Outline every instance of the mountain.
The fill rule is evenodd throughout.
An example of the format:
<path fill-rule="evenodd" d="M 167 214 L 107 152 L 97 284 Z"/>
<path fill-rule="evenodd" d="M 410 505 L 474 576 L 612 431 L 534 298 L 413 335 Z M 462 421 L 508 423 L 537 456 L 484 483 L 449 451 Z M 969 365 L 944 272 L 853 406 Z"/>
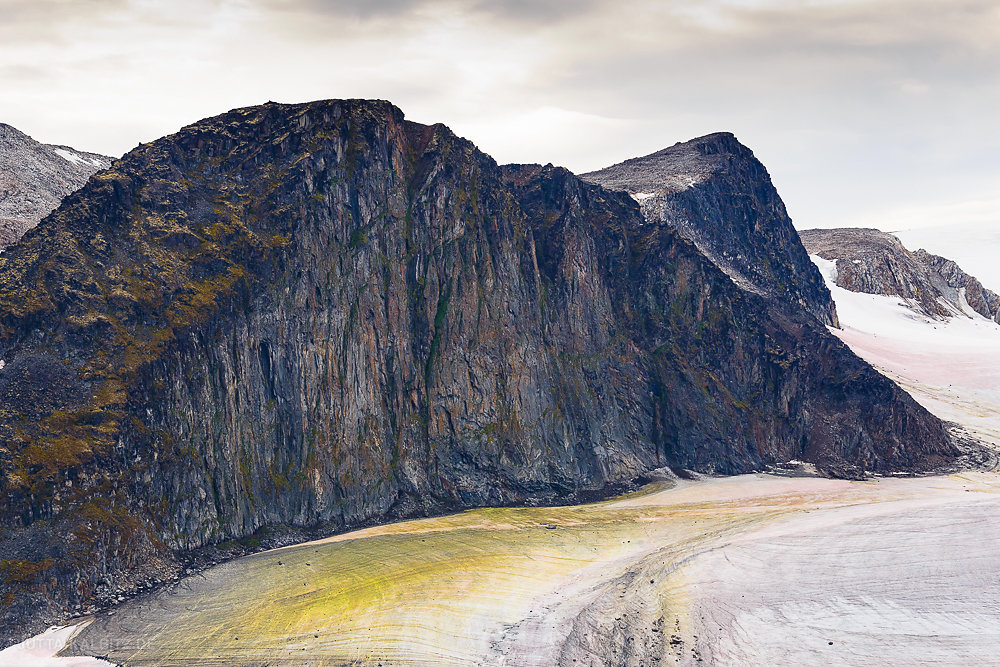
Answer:
<path fill-rule="evenodd" d="M 649 224 L 633 198 L 582 181 L 564 169 L 531 165 L 501 166 L 443 126 L 411 123 L 387 101 L 342 100 L 236 109 L 134 150 L 65 199 L 59 208 L 0 257 L 0 625 L 9 641 L 72 610 L 115 598 L 173 574 L 192 551 L 285 525 L 327 533 L 372 522 L 480 505 L 565 502 L 615 487 L 665 464 L 721 474 L 747 472 L 792 459 L 815 462 L 828 476 L 930 469 L 952 460 L 957 451 L 942 423 L 857 357 L 785 291 L 770 296 L 742 289 L 669 224 Z M 699 194 L 713 212 L 731 212 L 743 223 L 745 194 L 713 188 Z"/>
<path fill-rule="evenodd" d="M 921 251 L 909 252 L 896 238 L 874 230 L 860 229 L 802 231 L 803 239 L 824 276 L 837 305 L 841 328 L 831 331 L 855 352 L 900 386 L 935 415 L 950 422 L 979 441 L 1000 446 L 1000 325 L 996 320 L 996 295 L 980 286 L 977 280 L 964 273 L 953 261 Z M 985 255 L 988 248 L 974 248 L 971 252 Z M 995 454 L 983 449 L 979 454 L 995 458 Z"/>
<path fill-rule="evenodd" d="M 922 248 L 929 252 L 951 259 L 959 264 L 964 270 L 973 275 L 986 287 L 996 292 L 1000 292 L 1000 266 L 995 260 L 996 248 L 1000 247 L 1000 221 L 992 220 L 969 220 L 965 221 L 948 221 L 937 225 L 891 230 L 892 234 L 901 240 L 908 248 Z"/>
<path fill-rule="evenodd" d="M 93 173 L 109 167 L 113 159 L 102 155 L 83 152 L 64 146 L 42 144 L 9 125 L 0 123 L 0 250 L 14 243 L 29 229 L 33 227 L 46 215 L 56 208 L 63 197 L 82 186 Z"/>
<path fill-rule="evenodd" d="M 973 312 L 1000 323 L 1000 296 L 984 287 L 977 279 L 965 273 L 954 261 L 920 250 L 911 252 L 893 235 L 873 229 L 821 229 L 801 231 L 800 236 L 808 252 L 836 263 L 836 285 L 854 292 L 902 297 L 913 311 L 932 318 L 968 317 Z"/>
<path fill-rule="evenodd" d="M 639 202 L 647 219 L 667 224 L 675 228 L 742 288 L 805 308 L 824 324 L 837 325 L 836 309 L 819 273 L 809 260 L 782 202 L 764 166 L 731 133 L 715 133 L 670 147 L 646 156 L 633 159 L 580 176 L 584 180 L 612 190 L 627 192 Z"/>

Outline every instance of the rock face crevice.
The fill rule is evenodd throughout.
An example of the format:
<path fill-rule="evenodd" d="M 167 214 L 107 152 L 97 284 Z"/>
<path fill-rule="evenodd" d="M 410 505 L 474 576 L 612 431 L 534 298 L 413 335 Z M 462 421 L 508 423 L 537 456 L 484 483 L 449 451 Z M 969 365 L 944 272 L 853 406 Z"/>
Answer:
<path fill-rule="evenodd" d="M 646 221 L 637 203 L 551 166 L 500 166 L 444 127 L 413 124 L 387 102 L 349 100 L 246 108 L 206 120 L 135 150 L 98 175 L 0 258 L 0 517 L 0 614 L 9 639 L 103 595 L 130 590 L 175 568 L 178 554 L 277 525 L 321 526 L 330 531 L 382 520 L 476 505 L 555 501 L 602 489 L 666 464 L 719 473 L 747 472 L 790 459 L 811 460 L 831 475 L 929 469 L 956 454 L 940 422 L 842 346 L 797 300 L 743 290 L 670 224 Z"/>
<path fill-rule="evenodd" d="M 875 229 L 844 228 L 807 230 L 800 233 L 802 240 L 809 252 L 836 263 L 837 275 L 836 284 L 850 291 L 902 297 L 916 313 L 938 319 L 970 315 L 969 310 L 1000 323 L 1000 296 L 984 287 L 976 278 L 965 273 L 954 261 L 929 253 L 922 249 L 912 252 L 906 249 L 895 236 Z"/>

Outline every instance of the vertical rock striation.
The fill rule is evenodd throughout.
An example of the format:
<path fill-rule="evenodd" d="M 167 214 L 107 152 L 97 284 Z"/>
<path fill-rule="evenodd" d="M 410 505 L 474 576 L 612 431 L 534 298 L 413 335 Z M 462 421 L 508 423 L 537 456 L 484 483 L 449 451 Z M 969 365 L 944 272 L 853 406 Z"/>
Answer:
<path fill-rule="evenodd" d="M 813 461 L 830 475 L 932 468 L 956 454 L 940 422 L 851 353 L 805 310 L 788 300 L 742 290 L 669 224 L 647 223 L 635 201 L 549 166 L 502 167 L 444 127 L 413 124 L 387 102 L 349 100 L 241 108 L 134 150 L 92 180 L 0 258 L 0 577 L 0 615 L 9 639 L 110 591 L 127 591 L 175 566 L 178 554 L 276 525 L 318 526 L 331 531 L 368 522 L 474 505 L 556 501 L 599 490 L 665 464 L 723 473 L 746 472 L 792 458 Z"/>

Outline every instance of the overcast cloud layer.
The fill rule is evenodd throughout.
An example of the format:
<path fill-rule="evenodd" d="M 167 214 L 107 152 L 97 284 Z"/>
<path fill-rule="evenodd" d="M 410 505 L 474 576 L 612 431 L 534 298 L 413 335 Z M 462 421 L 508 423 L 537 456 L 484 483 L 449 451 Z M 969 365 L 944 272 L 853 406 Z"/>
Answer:
<path fill-rule="evenodd" d="M 374 97 L 392 100 L 414 121 L 446 123 L 502 162 L 555 162 L 580 173 L 716 130 L 731 130 L 766 163 L 799 228 L 863 224 L 890 229 L 945 220 L 1000 219 L 1000 7 L 995 0 L 514 0 L 170 0 L 0 0 L 0 122 L 7 122 L 44 141 L 116 155 L 194 121 L 239 106 L 275 101 L 293 102 L 332 97 Z"/>

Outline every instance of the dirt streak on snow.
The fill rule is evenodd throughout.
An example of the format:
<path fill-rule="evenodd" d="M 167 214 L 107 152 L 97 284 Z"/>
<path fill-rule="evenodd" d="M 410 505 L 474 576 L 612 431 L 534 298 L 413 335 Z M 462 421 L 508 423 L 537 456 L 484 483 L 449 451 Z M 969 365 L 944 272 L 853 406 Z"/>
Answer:
<path fill-rule="evenodd" d="M 1000 564 L 1000 524 L 994 520 L 1000 508 L 995 475 L 984 494 L 982 474 L 952 478 L 953 488 L 934 488 L 929 494 L 893 502 L 857 505 L 811 513 L 753 531 L 693 560 L 676 577 L 692 595 L 688 615 L 694 621 L 683 637 L 693 649 L 683 664 L 696 655 L 708 664 L 733 665 L 793 664 L 798 665 L 917 665 L 992 664 L 1000 652 L 1000 581 L 995 575 Z"/>

